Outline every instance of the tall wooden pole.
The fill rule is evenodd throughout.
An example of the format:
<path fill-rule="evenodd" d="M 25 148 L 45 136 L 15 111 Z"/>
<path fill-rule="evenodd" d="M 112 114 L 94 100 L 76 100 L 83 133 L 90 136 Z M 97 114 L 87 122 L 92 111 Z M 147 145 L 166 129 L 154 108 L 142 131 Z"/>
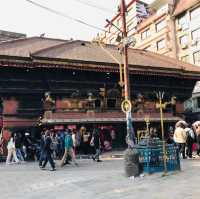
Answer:
<path fill-rule="evenodd" d="M 130 84 L 129 75 L 128 58 L 128 51 L 127 36 L 126 19 L 126 9 L 125 0 L 121 0 L 120 13 L 122 21 L 123 42 L 123 47 L 124 65 L 124 78 L 125 96 L 125 100 L 127 100 L 131 101 L 130 92 Z M 132 120 L 131 111 L 127 112 L 126 113 L 127 131 L 127 139 L 128 147 L 130 148 L 134 145 L 135 137 L 133 128 L 132 124 Z"/>
<path fill-rule="evenodd" d="M 123 43 L 124 43 L 123 46 L 124 62 L 124 76 L 125 80 L 124 78 L 125 88 L 125 99 L 130 100 L 130 88 L 129 77 L 128 60 L 128 45 L 126 44 L 127 36 L 126 19 L 126 9 L 125 0 L 121 0 L 121 14 L 122 24 L 123 40 L 124 40 Z"/>
<path fill-rule="evenodd" d="M 164 171 L 164 175 L 166 175 L 167 171 L 166 152 L 165 138 L 164 133 L 164 124 L 163 111 L 163 107 L 164 103 L 163 105 L 162 101 L 164 94 L 164 93 L 159 92 L 159 106 L 160 110 L 161 126 L 161 130 L 162 136 L 163 146 L 162 144 L 163 148 L 163 155 Z"/>

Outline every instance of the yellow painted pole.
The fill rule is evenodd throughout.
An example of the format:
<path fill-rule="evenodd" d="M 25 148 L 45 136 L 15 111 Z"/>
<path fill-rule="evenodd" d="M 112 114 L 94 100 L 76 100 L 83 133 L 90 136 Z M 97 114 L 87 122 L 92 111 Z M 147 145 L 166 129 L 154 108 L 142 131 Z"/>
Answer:
<path fill-rule="evenodd" d="M 97 41 L 99 46 L 100 46 L 103 51 L 107 54 L 115 61 L 119 64 L 120 79 L 120 80 L 119 84 L 122 88 L 124 84 L 123 74 L 122 63 L 122 61 L 120 61 L 105 48 L 103 46 L 101 43 L 102 42 L 98 39 Z"/>
<path fill-rule="evenodd" d="M 150 133 L 149 130 L 150 120 L 149 116 L 147 116 L 145 117 L 146 129 L 146 130 L 148 137 Z"/>
<path fill-rule="evenodd" d="M 160 111 L 161 127 L 162 139 L 163 143 L 162 147 L 163 145 L 163 154 L 164 168 L 164 176 L 167 172 L 167 168 L 166 157 L 166 147 L 165 143 L 164 130 L 164 126 L 163 111 L 162 97 L 163 96 L 159 95 L 159 99 Z"/>
<path fill-rule="evenodd" d="M 119 65 L 120 71 L 120 85 L 122 88 L 123 85 L 123 81 L 124 83 L 123 79 L 123 75 L 122 64 Z"/>

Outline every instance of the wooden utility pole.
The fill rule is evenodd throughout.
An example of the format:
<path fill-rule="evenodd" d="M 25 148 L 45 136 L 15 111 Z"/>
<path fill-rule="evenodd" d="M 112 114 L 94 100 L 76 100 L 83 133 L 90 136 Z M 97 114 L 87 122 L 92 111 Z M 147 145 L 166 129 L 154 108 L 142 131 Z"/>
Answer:
<path fill-rule="evenodd" d="M 129 77 L 128 60 L 128 44 L 126 43 L 127 39 L 127 35 L 126 20 L 126 9 L 125 0 L 121 0 L 121 10 L 119 11 L 121 11 L 120 15 L 121 13 L 122 24 L 123 40 L 123 47 L 124 63 L 124 77 L 125 95 L 125 99 L 130 100 L 130 88 Z"/>
<path fill-rule="evenodd" d="M 120 13 L 122 21 L 122 25 L 123 43 L 123 47 L 124 65 L 124 78 L 125 96 L 125 100 L 131 102 L 130 89 L 129 71 L 128 62 L 128 47 L 127 36 L 126 19 L 126 9 L 125 0 L 121 0 Z M 135 138 L 132 122 L 131 110 L 126 112 L 127 131 L 127 139 L 128 147 L 131 148 L 134 144 Z"/>

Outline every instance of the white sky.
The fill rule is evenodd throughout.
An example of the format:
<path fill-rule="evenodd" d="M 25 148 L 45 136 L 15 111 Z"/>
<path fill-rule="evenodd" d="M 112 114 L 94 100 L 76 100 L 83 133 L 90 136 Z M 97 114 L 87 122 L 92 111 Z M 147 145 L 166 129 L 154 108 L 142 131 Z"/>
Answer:
<path fill-rule="evenodd" d="M 28 34 L 26 35 L 31 36 L 38 36 L 43 33 L 45 33 L 45 36 L 56 38 L 60 38 L 67 39 L 72 38 L 76 39 L 91 40 L 99 31 L 88 27 L 54 14 L 42 9 L 35 6 L 29 3 L 25 0 L 1 0 L 0 13 L 0 30 L 4 30 L 22 33 Z M 113 14 L 109 13 L 81 4 L 74 0 L 32 0 L 43 5 L 67 14 L 71 16 L 82 20 L 93 25 L 95 25 L 101 28 L 105 25 L 105 18 L 112 18 Z M 120 0 L 82 0 L 82 2 L 90 3 L 105 7 L 111 10 L 115 13 Z M 143 0 L 146 2 L 150 2 L 153 0 Z M 130 0 L 126 0 L 127 4 Z"/>

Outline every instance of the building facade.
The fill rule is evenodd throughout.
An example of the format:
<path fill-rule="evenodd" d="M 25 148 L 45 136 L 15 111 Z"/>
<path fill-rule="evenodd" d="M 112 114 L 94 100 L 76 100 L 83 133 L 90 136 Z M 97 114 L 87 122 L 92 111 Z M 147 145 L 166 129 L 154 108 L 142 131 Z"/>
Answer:
<path fill-rule="evenodd" d="M 200 2 L 196 0 L 185 0 L 183 1 L 179 1 L 176 6 L 174 13 L 174 15 L 176 22 L 176 34 L 178 50 L 178 58 L 183 61 L 194 64 L 200 66 L 200 19 L 199 21 L 200 13 Z"/>
<path fill-rule="evenodd" d="M 200 36 L 200 25 L 199 21 L 200 11 L 200 2 L 197 0 L 157 0 L 151 4 L 147 10 L 148 16 L 139 21 L 135 22 L 128 19 L 137 15 L 136 10 L 133 9 L 139 1 L 132 1 L 128 4 L 127 9 L 128 14 L 129 18 L 127 16 L 127 26 L 128 36 L 136 38 L 136 45 L 133 47 L 135 48 L 152 51 L 161 54 L 176 58 L 183 61 L 196 65 L 200 65 L 200 44 L 199 40 Z M 113 43 L 118 44 L 116 41 L 117 35 L 115 31 L 113 36 L 105 35 L 101 38 L 103 42 L 108 43 Z M 113 23 L 119 20 L 120 16 L 112 18 Z M 106 28 L 110 27 L 107 23 Z M 119 22 L 114 24 L 119 25 Z M 135 28 L 128 28 L 133 26 Z M 112 28 L 116 30 L 113 26 Z M 132 11 L 131 13 L 130 8 Z"/>
<path fill-rule="evenodd" d="M 121 103 L 124 99 L 123 90 L 119 85 L 120 76 L 118 63 L 112 60 L 104 50 L 96 43 L 81 41 L 69 41 L 37 37 L 34 37 L 0 43 L 0 69 L 1 73 L 0 84 L 1 108 L 1 125 L 5 136 L 10 132 L 24 132 L 29 131 L 34 133 L 38 128 L 38 121 L 46 126 L 53 128 L 58 125 L 105 125 L 112 125 L 116 127 L 120 133 L 121 137 L 125 138 L 125 115 L 121 110 Z M 145 117 L 149 115 L 151 124 L 159 126 L 160 122 L 159 110 L 156 107 L 156 92 L 161 91 L 165 92 L 166 109 L 164 114 L 165 120 L 168 125 L 175 123 L 184 113 L 183 102 L 190 97 L 191 93 L 196 81 L 200 79 L 200 69 L 192 65 L 172 59 L 168 61 L 168 57 L 150 52 L 136 49 L 129 49 L 130 76 L 132 111 L 134 126 L 136 130 L 145 128 Z M 119 60 L 121 59 L 117 46 L 109 45 L 103 47 Z M 50 97 L 46 96 L 46 93 L 50 93 Z"/>
<path fill-rule="evenodd" d="M 173 5 L 172 5 L 168 3 L 164 3 L 156 10 L 154 10 L 154 13 L 137 25 L 137 32 L 132 36 L 136 38 L 136 44 L 134 48 L 142 49 L 150 51 L 172 57 L 176 57 L 175 36 L 174 34 L 175 24 L 174 24 L 170 14 L 172 11 Z"/>
<path fill-rule="evenodd" d="M 136 39 L 136 43 L 133 47 L 138 49 L 147 50 L 154 52 L 172 57 L 176 57 L 176 48 L 175 27 L 175 23 L 172 19 L 172 14 L 174 6 L 174 2 L 167 0 L 160 0 L 155 2 L 151 6 L 144 3 L 140 1 L 134 0 L 127 5 L 127 33 L 128 37 L 133 37 Z M 111 33 L 103 33 L 101 36 L 101 40 L 106 43 L 114 44 L 118 44 L 116 40 L 118 34 L 120 34 L 118 30 L 113 26 L 110 23 L 105 26 L 108 32 L 110 31 Z M 120 19 L 120 13 L 111 19 L 112 23 L 121 28 Z M 138 20 L 132 20 L 136 18 Z"/>
<path fill-rule="evenodd" d="M 139 0 L 131 0 L 127 5 L 126 20 L 127 18 L 127 29 L 128 35 L 132 35 L 135 34 L 138 23 L 142 22 L 141 21 L 149 16 L 149 12 L 147 6 L 149 5 Z M 118 8 L 118 13 L 109 21 L 116 26 L 115 28 L 114 26 L 109 23 L 107 23 L 105 27 L 106 31 L 106 32 L 101 34 L 101 36 L 100 36 L 103 42 L 109 44 L 116 44 L 116 39 L 118 35 L 120 35 L 119 29 L 118 31 L 117 26 L 120 30 L 122 27 L 122 23 L 121 19 L 120 12 L 119 13 L 120 8 Z"/>

